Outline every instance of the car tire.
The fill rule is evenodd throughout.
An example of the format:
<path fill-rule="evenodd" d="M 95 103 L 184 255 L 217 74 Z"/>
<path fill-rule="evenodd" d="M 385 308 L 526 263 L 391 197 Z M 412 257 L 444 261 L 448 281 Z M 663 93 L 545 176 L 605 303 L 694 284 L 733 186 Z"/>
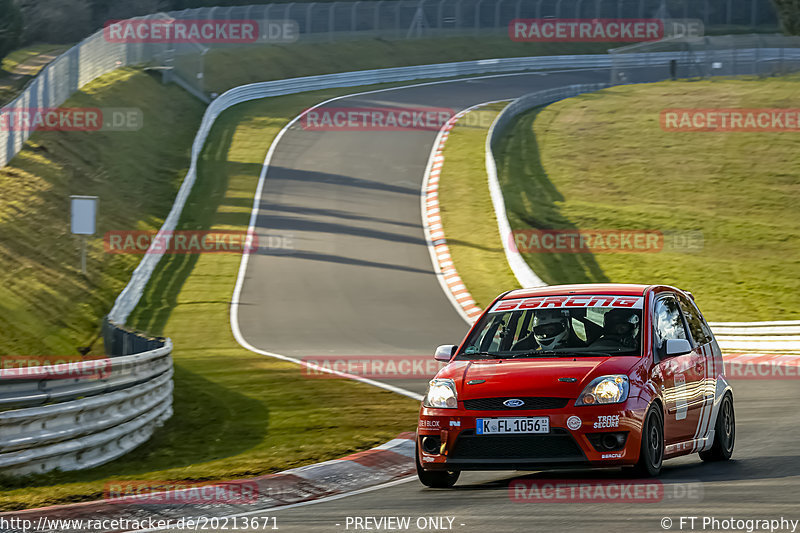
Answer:
<path fill-rule="evenodd" d="M 704 461 L 725 461 L 730 459 L 732 455 L 735 441 L 735 418 L 732 397 L 728 392 L 723 398 L 721 403 L 715 424 L 714 441 L 711 448 L 707 450 L 699 452 L 700 458 Z"/>
<path fill-rule="evenodd" d="M 419 452 L 417 448 L 415 451 L 415 458 L 417 474 L 420 481 L 425 486 L 433 488 L 449 488 L 454 486 L 460 475 L 460 471 L 427 471 L 422 468 L 419 458 Z"/>
<path fill-rule="evenodd" d="M 633 469 L 633 474 L 638 477 L 654 477 L 659 475 L 662 467 L 665 447 L 664 440 L 664 430 L 663 417 L 660 409 L 655 404 L 649 408 L 644 419 L 639 460 Z"/>

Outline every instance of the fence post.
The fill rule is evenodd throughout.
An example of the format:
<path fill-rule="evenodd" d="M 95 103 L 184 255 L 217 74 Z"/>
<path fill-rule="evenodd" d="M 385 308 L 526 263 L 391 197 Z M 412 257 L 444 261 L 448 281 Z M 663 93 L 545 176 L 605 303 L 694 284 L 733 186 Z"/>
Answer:
<path fill-rule="evenodd" d="M 483 1 L 484 0 L 478 0 L 478 1 L 475 6 L 475 10 L 474 17 L 475 17 L 474 24 L 474 29 L 476 34 L 478 34 L 480 30 L 480 8 Z"/>
<path fill-rule="evenodd" d="M 329 19 L 328 24 L 328 39 L 331 43 L 334 39 L 333 36 L 334 30 L 335 18 L 334 18 L 336 2 L 331 2 L 329 5 L 328 15 Z"/>
<path fill-rule="evenodd" d="M 562 0 L 557 0 L 555 10 L 555 17 L 558 18 L 556 19 L 561 18 L 561 8 Z"/>
<path fill-rule="evenodd" d="M 494 23 L 493 27 L 496 29 L 500 29 L 500 7 L 504 0 L 497 0 L 497 2 L 495 6 L 495 12 Z"/>
<path fill-rule="evenodd" d="M 751 5 L 751 27 L 755 30 L 758 25 L 758 0 L 752 0 Z"/>
<path fill-rule="evenodd" d="M 294 4 L 294 2 L 292 2 L 287 4 L 284 11 L 284 15 L 283 19 L 285 20 L 289 20 L 290 19 L 289 15 L 291 9 Z"/>
<path fill-rule="evenodd" d="M 379 34 L 380 24 L 380 8 L 384 0 L 379 0 L 373 4 L 375 5 L 374 9 L 374 20 L 373 24 L 374 26 L 373 30 L 375 31 L 377 36 Z"/>
<path fill-rule="evenodd" d="M 309 35 L 309 37 L 312 32 L 312 10 L 315 5 L 315 2 L 312 2 L 307 5 L 306 14 L 306 22 L 305 33 Z"/>
<path fill-rule="evenodd" d="M 517 18 L 521 18 L 521 6 L 522 0 L 517 0 L 515 13 L 515 17 Z"/>
<path fill-rule="evenodd" d="M 351 31 L 356 33 L 357 29 L 357 8 L 361 2 L 360 1 L 356 1 L 352 3 L 351 12 Z"/>
<path fill-rule="evenodd" d="M 395 28 L 396 34 L 398 34 L 399 36 L 400 28 L 400 11 L 401 5 L 398 1 L 396 4 L 395 11 Z"/>

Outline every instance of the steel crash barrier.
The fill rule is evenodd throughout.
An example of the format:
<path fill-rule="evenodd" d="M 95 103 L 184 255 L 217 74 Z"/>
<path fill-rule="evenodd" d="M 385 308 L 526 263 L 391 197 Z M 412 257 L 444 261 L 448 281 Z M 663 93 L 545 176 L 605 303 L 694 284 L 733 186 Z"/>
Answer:
<path fill-rule="evenodd" d="M 100 358 L 84 358 L 80 361 L 44 366 L 30 366 L 0 369 L 0 475 L 21 475 L 46 472 L 57 469 L 65 471 L 89 468 L 105 463 L 128 452 L 149 438 L 155 429 L 172 415 L 172 343 L 170 339 L 146 338 L 109 323 L 104 327 L 118 338 L 125 336 L 143 338 L 126 344 L 133 347 L 137 343 L 150 343 L 152 349 L 138 353 Z M 124 342 L 117 346 L 106 346 L 119 354 Z"/>
<path fill-rule="evenodd" d="M 103 332 L 108 358 L 83 361 L 71 372 L 57 365 L 22 374 L 15 370 L 0 369 L 0 475 L 14 475 L 89 468 L 119 457 L 145 441 L 172 413 L 172 344 L 170 340 L 145 338 L 122 327 L 131 311 L 135 308 L 162 254 L 148 251 L 114 304 Z M 659 79 L 667 78 L 669 61 L 710 63 L 704 52 L 669 51 L 665 52 L 617 54 L 616 59 L 608 55 L 578 55 L 496 59 L 359 71 L 256 83 L 231 89 L 212 101 L 207 108 L 192 147 L 191 165 L 160 232 L 174 231 L 196 178 L 198 158 L 216 118 L 227 108 L 250 100 L 316 90 L 405 81 L 567 68 L 620 68 L 629 73 L 634 68 L 646 69 Z M 62 104 L 73 92 L 100 75 L 126 65 L 141 64 L 170 52 L 161 45 L 108 45 L 95 35 L 70 50 L 48 66 L 10 106 L 27 107 L 51 107 Z M 0 132 L 0 166 L 13 158 L 32 132 L 31 128 L 20 132 Z M 762 48 L 748 56 L 747 50 L 739 50 L 737 58 L 751 57 L 760 62 L 799 58 L 798 49 L 791 50 Z"/>

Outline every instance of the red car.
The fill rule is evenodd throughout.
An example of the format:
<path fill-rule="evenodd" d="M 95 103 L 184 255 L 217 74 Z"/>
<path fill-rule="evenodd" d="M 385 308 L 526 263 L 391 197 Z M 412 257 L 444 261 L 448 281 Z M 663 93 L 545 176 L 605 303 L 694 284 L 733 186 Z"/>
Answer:
<path fill-rule="evenodd" d="M 586 284 L 515 290 L 500 295 L 481 315 L 460 346 L 439 346 L 435 359 L 448 362 L 431 381 L 420 410 L 417 434 L 417 472 L 422 483 L 431 487 L 452 487 L 462 470 L 539 470 L 560 467 L 632 467 L 639 475 L 654 476 L 660 472 L 663 460 L 698 452 L 703 460 L 728 460 L 734 448 L 735 426 L 732 389 L 725 378 L 721 353 L 712 333 L 690 294 L 669 286 Z"/>

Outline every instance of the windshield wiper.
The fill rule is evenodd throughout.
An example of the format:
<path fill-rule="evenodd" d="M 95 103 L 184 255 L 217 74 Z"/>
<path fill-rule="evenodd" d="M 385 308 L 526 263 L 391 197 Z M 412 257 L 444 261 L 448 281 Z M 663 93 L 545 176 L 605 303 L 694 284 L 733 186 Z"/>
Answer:
<path fill-rule="evenodd" d="M 469 353 L 465 352 L 463 353 L 458 355 L 463 356 L 484 356 L 498 359 L 502 357 L 500 354 L 498 354 L 487 352 L 473 352 Z"/>
<path fill-rule="evenodd" d="M 610 353 L 599 351 L 594 351 L 562 350 L 564 351 L 556 350 L 543 350 L 539 351 L 533 351 L 514 355 L 517 357 L 529 357 L 546 356 L 569 357 L 581 356 L 585 355 L 590 356 L 601 356 L 610 357 Z"/>

